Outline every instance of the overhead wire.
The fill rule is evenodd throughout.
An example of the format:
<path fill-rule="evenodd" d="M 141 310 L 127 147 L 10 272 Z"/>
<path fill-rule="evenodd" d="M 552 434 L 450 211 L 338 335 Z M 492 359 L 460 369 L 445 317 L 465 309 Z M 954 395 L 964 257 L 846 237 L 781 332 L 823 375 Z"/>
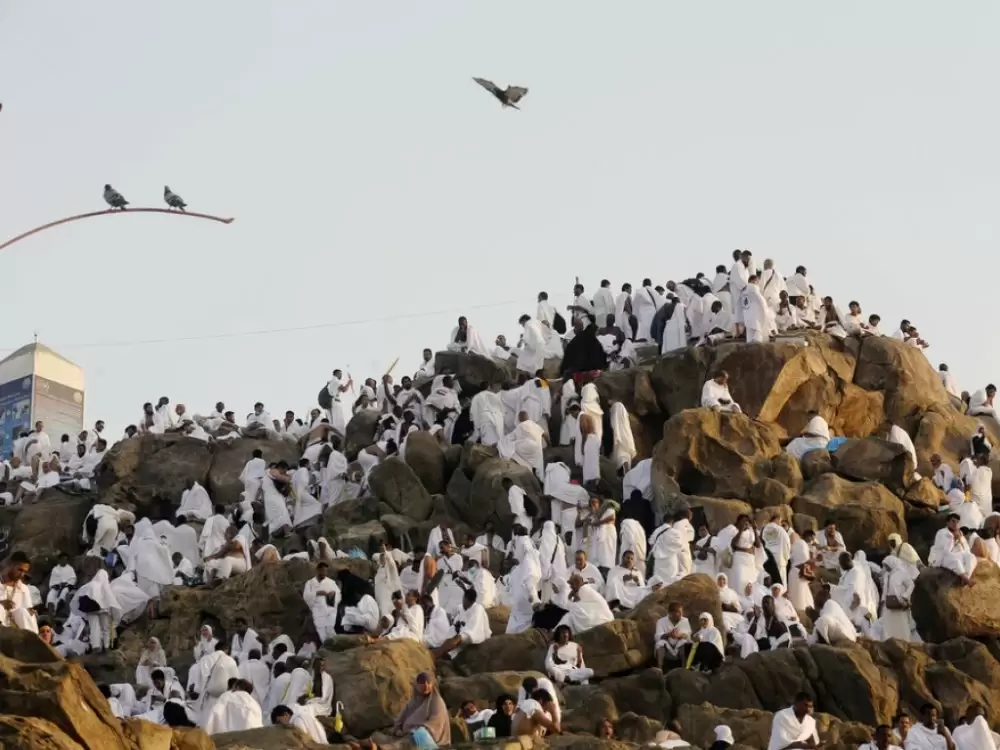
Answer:
<path fill-rule="evenodd" d="M 107 342 L 97 342 L 76 344 L 68 343 L 52 343 L 48 345 L 61 350 L 80 349 L 112 348 L 186 342 L 215 340 L 277 334 L 346 327 L 365 324 L 432 317 L 449 314 L 462 313 L 472 310 L 492 309 L 522 303 L 522 300 L 509 300 L 507 301 L 464 306 L 441 310 L 389 316 L 312 324 L 299 326 L 187 336 Z M 0 348 L 0 353 L 10 353 L 20 347 Z"/>

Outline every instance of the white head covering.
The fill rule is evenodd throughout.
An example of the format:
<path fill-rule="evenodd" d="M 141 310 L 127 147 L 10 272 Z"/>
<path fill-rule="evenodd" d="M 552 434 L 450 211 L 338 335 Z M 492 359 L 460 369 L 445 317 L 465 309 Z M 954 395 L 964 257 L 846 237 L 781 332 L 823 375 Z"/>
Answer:
<path fill-rule="evenodd" d="M 715 732 L 716 742 L 726 742 L 730 744 L 735 744 L 735 742 L 732 731 L 727 725 L 720 725 L 715 727 Z"/>
<path fill-rule="evenodd" d="M 700 629 L 697 631 L 700 641 L 714 644 L 721 654 L 725 655 L 725 649 L 721 634 L 718 629 L 714 626 L 714 618 L 710 613 L 704 612 L 699 615 L 699 624 L 702 624 Z"/>
<path fill-rule="evenodd" d="M 819 437 L 830 440 L 829 426 L 825 419 L 816 414 L 808 423 L 802 434 L 804 436 Z"/>

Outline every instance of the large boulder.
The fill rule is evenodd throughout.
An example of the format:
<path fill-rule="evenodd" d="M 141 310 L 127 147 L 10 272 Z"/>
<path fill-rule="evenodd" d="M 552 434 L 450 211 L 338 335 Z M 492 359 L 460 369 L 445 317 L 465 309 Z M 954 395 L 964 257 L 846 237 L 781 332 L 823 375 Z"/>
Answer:
<path fill-rule="evenodd" d="M 283 460 L 293 467 L 301 456 L 295 443 L 281 440 L 258 440 L 246 438 L 210 444 L 193 438 L 171 434 L 167 435 L 146 435 L 117 443 L 107 453 L 95 472 L 96 483 L 106 504 L 131 503 L 137 506 L 140 516 L 149 516 L 154 519 L 171 518 L 189 481 L 194 480 L 204 485 L 216 503 L 231 505 L 239 501 L 244 486 L 238 476 L 256 448 L 260 448 L 267 462 Z"/>
<path fill-rule="evenodd" d="M 860 440 L 849 440 L 840 445 L 830 456 L 834 470 L 841 475 L 850 479 L 861 481 L 878 481 L 893 490 L 903 490 L 913 483 L 914 464 L 911 454 L 901 445 L 880 438 L 871 437 Z"/>
<path fill-rule="evenodd" d="M 470 397 L 481 390 L 483 383 L 499 382 L 503 383 L 514 380 L 515 376 L 514 362 L 499 363 L 495 360 L 475 354 L 446 351 L 438 351 L 435 357 L 435 372 L 439 374 L 449 373 L 457 377 L 463 396 Z"/>
<path fill-rule="evenodd" d="M 430 652 L 422 645 L 409 640 L 400 640 L 361 647 L 339 652 L 323 652 L 327 670 L 335 680 L 338 694 L 345 696 L 344 719 L 346 731 L 355 736 L 364 737 L 375 731 L 391 726 L 399 712 L 410 698 L 417 675 L 422 672 L 434 673 L 434 663 Z"/>
<path fill-rule="evenodd" d="M 925 640 L 937 642 L 961 636 L 976 638 L 995 636 L 1000 630 L 1000 608 L 997 604 L 1000 599 L 1000 568 L 987 561 L 981 561 L 974 572 L 972 587 L 962 586 L 957 576 L 949 570 L 939 567 L 924 567 L 917 579 L 911 602 L 913 615 L 919 632 Z"/>
<path fill-rule="evenodd" d="M 68 495 L 56 488 L 44 490 L 37 503 L 27 503 L 12 507 L 0 509 L 0 526 L 8 530 L 9 551 L 24 551 L 32 562 L 32 576 L 37 585 L 46 580 L 60 553 L 64 552 L 73 557 L 83 552 L 80 537 L 86 517 L 96 500 L 93 495 Z"/>
<path fill-rule="evenodd" d="M 628 616 L 638 624 L 641 639 L 652 647 L 657 621 L 666 615 L 669 604 L 676 602 L 683 606 L 685 615 L 696 629 L 698 616 L 705 611 L 712 615 L 717 627 L 723 630 L 721 605 L 717 584 L 708 576 L 701 574 L 693 574 L 651 593 L 634 608 Z"/>
<path fill-rule="evenodd" d="M 193 438 L 176 435 L 144 435 L 133 439 L 120 441 L 108 450 L 95 473 L 96 484 L 101 491 L 102 501 L 107 504 L 133 503 L 141 510 L 141 514 L 157 518 L 170 517 L 189 481 L 194 480 L 206 485 L 212 461 L 212 449 L 207 443 Z M 238 478 L 242 466 L 233 475 Z"/>
<path fill-rule="evenodd" d="M 418 431 L 408 435 L 405 442 L 405 462 L 414 472 L 428 493 L 432 494 L 441 494 L 445 491 L 446 483 L 446 463 L 444 451 L 435 436 L 425 431 Z"/>
<path fill-rule="evenodd" d="M 98 747 L 113 750 L 135 750 L 138 746 L 127 738 L 118 719 L 113 715 L 107 702 L 80 664 L 66 661 L 31 632 L 4 628 L 0 640 L 0 713 L 37 720 L 32 723 L 31 736 L 52 741 L 47 747 Z M 10 736 L 18 726 L 17 722 L 6 721 L 0 737 L 5 733 Z M 19 731 L 23 734 L 28 733 L 28 727 L 22 724 Z M 20 746 L 45 748 L 45 744 Z M 67 739 L 77 744 L 68 746 Z"/>
<path fill-rule="evenodd" d="M 260 448 L 263 458 L 267 463 L 284 461 L 293 469 L 301 456 L 297 444 L 286 440 L 262 440 L 244 438 L 212 444 L 213 453 L 208 475 L 208 489 L 215 503 L 220 503 L 228 506 L 239 502 L 244 491 L 243 483 L 239 477 L 245 465 L 252 457 L 253 451 Z"/>
<path fill-rule="evenodd" d="M 125 642 L 132 647 L 132 658 L 136 658 L 147 638 L 152 635 L 160 638 L 171 664 L 183 669 L 193 661 L 191 650 L 199 628 L 204 622 L 212 625 L 218 638 L 231 640 L 236 617 L 244 617 L 253 629 L 267 638 L 274 638 L 279 632 L 286 633 L 298 646 L 307 637 L 315 637 L 311 613 L 301 597 L 305 582 L 315 575 L 313 565 L 301 560 L 291 560 L 277 563 L 255 566 L 248 573 L 231 578 L 214 588 L 165 587 L 161 595 L 158 618 L 131 626 L 127 633 L 134 632 L 135 636 Z M 375 570 L 369 560 L 338 558 L 330 563 L 329 576 L 334 579 L 344 568 L 367 579 Z"/>
<path fill-rule="evenodd" d="M 853 382 L 868 391 L 882 391 L 885 395 L 885 418 L 907 430 L 912 434 L 923 413 L 935 409 L 952 409 L 951 402 L 938 374 L 920 349 L 905 344 L 889 337 L 867 337 L 862 340 Z"/>
<path fill-rule="evenodd" d="M 454 666 L 458 674 L 466 676 L 505 671 L 527 672 L 532 671 L 545 672 L 545 655 L 548 642 L 544 635 L 537 629 L 530 629 L 516 634 L 498 633 L 480 644 L 468 646 L 460 652 L 454 661 Z"/>
<path fill-rule="evenodd" d="M 792 507 L 795 513 L 812 516 L 822 524 L 829 520 L 835 521 L 849 549 L 888 549 L 888 535 L 898 533 L 906 540 L 907 530 L 902 502 L 882 485 L 876 482 L 851 482 L 833 474 L 824 474 L 808 484 L 801 495 L 793 500 Z"/>
<path fill-rule="evenodd" d="M 637 621 L 628 619 L 617 619 L 573 635 L 574 639 L 582 647 L 587 666 L 593 669 L 597 678 L 603 678 L 611 675 L 625 673 L 648 662 L 652 657 L 652 639 L 645 639 Z"/>
<path fill-rule="evenodd" d="M 677 719 L 681 726 L 682 737 L 693 744 L 708 748 L 714 740 L 715 726 L 726 725 L 732 730 L 737 747 L 766 748 L 769 744 L 773 713 L 751 708 L 743 709 L 719 708 L 706 702 L 699 705 L 691 704 L 682 705 L 678 711 Z M 852 722 L 845 722 L 825 714 L 817 713 L 815 717 L 821 746 L 829 750 L 845 750 L 867 741 L 870 737 L 870 729 L 863 724 Z"/>
<path fill-rule="evenodd" d="M 357 412 L 346 425 L 345 431 L 344 454 L 349 461 L 354 461 L 361 450 L 374 444 L 379 420 L 381 413 L 370 408 Z"/>
<path fill-rule="evenodd" d="M 688 409 L 670 418 L 664 425 L 663 437 L 654 450 L 652 470 L 655 475 L 661 473 L 674 479 L 685 494 L 743 499 L 749 497 L 752 487 L 770 473 L 770 461 L 780 453 L 779 432 L 774 425 L 754 421 L 742 414 L 725 414 L 712 409 Z"/>
<path fill-rule="evenodd" d="M 243 731 L 217 734 L 212 736 L 216 750 L 327 750 L 332 746 L 325 744 L 318 744 L 314 742 L 300 729 L 286 725 L 278 725 Z"/>
<path fill-rule="evenodd" d="M 397 457 L 390 457 L 374 468 L 368 479 L 373 493 L 379 501 L 387 504 L 394 512 L 405 515 L 418 521 L 423 521 L 430 517 L 432 509 L 431 495 L 411 467 L 406 463 Z"/>
<path fill-rule="evenodd" d="M 501 481 L 508 476 L 516 486 L 520 486 L 537 507 L 541 508 L 542 487 L 532 471 L 514 461 L 497 458 L 484 460 L 477 468 L 471 484 L 469 500 L 464 506 L 458 509 L 460 519 L 475 529 L 482 529 L 488 520 L 495 522 L 496 530 L 508 538 L 513 524 L 513 516 L 510 510 L 507 491 L 501 486 Z"/>

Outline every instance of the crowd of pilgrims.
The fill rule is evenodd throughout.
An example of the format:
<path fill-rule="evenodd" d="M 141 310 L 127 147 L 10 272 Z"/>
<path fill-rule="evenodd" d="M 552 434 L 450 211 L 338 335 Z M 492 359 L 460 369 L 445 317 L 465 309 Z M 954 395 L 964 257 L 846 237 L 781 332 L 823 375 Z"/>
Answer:
<path fill-rule="evenodd" d="M 352 378 L 335 369 L 308 418 L 272 419 L 259 402 L 241 426 L 222 402 L 205 418 L 164 397 L 143 407 L 142 419 L 123 436 L 176 433 L 211 442 L 260 437 L 296 442 L 303 455 L 294 466 L 255 450 L 240 474 L 245 491 L 235 507 L 216 505 L 204 485 L 190 481 L 171 520 L 152 521 L 120 508 L 96 503 L 80 531 L 88 551 L 81 562 L 62 555 L 46 582 L 30 580 L 30 559 L 16 552 L 4 566 L 0 624 L 33 630 L 65 657 L 113 648 L 117 634 L 144 615 L 155 619 L 163 586 L 211 586 L 257 567 L 296 558 L 312 562 L 316 573 L 301 592 L 315 628 L 298 645 L 280 631 L 257 632 L 243 619 L 224 640 L 207 624 L 191 635 L 194 663 L 184 676 L 169 665 L 159 641 L 151 637 L 136 667 L 134 683 L 101 685 L 115 714 L 175 725 L 197 724 L 214 733 L 277 723 L 297 725 L 317 741 L 327 741 L 324 716 L 340 729 L 336 683 L 316 649 L 336 634 L 358 634 L 373 642 L 407 639 L 424 644 L 437 659 L 451 659 L 494 636 L 487 609 L 508 606 L 507 634 L 538 628 L 549 635 L 544 679 L 527 678 L 518 696 L 500 695 L 489 710 L 467 703 L 456 709 L 478 736 L 537 735 L 562 731 L 557 686 L 586 683 L 595 677 L 575 636 L 639 605 L 648 595 L 693 573 L 707 574 L 717 585 L 723 622 L 672 601 L 656 625 L 653 648 L 658 667 L 715 671 L 726 661 L 803 642 L 840 644 L 859 638 L 918 640 L 909 601 L 924 560 L 895 533 L 886 549 L 848 549 L 835 523 L 797 533 L 783 517 L 756 520 L 744 515 L 722 528 L 709 528 L 699 507 L 659 517 L 652 504 L 651 458 L 638 461 L 628 411 L 616 400 L 604 411 L 594 381 L 602 369 L 634 366 L 639 347 L 653 340 L 664 350 L 744 335 L 750 342 L 802 328 L 819 328 L 840 336 L 879 335 L 877 315 L 864 322 L 857 302 L 844 317 L 828 297 L 819 302 L 801 269 L 783 280 L 768 260 L 759 274 L 744 251 L 709 284 L 700 273 L 696 279 L 612 295 L 606 281 L 590 300 L 579 283 L 567 311 L 572 329 L 540 293 L 536 319 L 522 316 L 523 339 L 511 350 L 501 336 L 489 351 L 464 317 L 452 332 L 446 349 L 502 360 L 516 358 L 518 383 L 487 382 L 470 400 L 450 372 L 437 372 L 430 348 L 414 377 L 368 379 L 356 394 Z M 502 536 L 490 520 L 482 530 L 458 536 L 446 520 L 431 529 L 426 545 L 385 543 L 373 557 L 375 575 L 368 581 L 345 569 L 340 557 L 366 558 L 363 549 L 338 550 L 320 534 L 322 516 L 347 500 L 367 496 L 371 470 L 391 457 L 405 458 L 408 435 L 425 431 L 443 446 L 470 441 L 489 446 L 537 475 L 548 503 L 538 504 L 508 477 L 504 479 L 512 531 Z M 949 497 L 947 526 L 938 533 L 926 563 L 956 572 L 959 585 L 973 585 L 977 559 L 1000 563 L 999 516 L 992 508 L 989 438 L 981 426 L 957 470 L 934 456 L 934 481 Z M 6 502 L 18 502 L 56 484 L 85 491 L 107 446 L 100 423 L 53 449 L 41 423 L 20 438 L 5 466 L 6 480 L 21 482 Z M 446 709 L 430 674 L 421 674 L 395 727 L 376 743 L 390 748 L 408 738 L 427 747 L 451 741 Z M 374 442 L 349 463 L 343 452 L 348 397 L 353 415 L 369 410 L 377 424 Z M 843 442 L 818 415 L 784 449 L 799 461 L 813 449 L 836 450 Z M 959 393 L 952 374 L 941 365 L 942 383 L 967 413 L 995 420 L 993 385 L 971 396 Z M 704 385 L 699 406 L 738 413 L 725 372 L 716 372 Z M 808 743 L 810 717 L 801 700 L 785 711 L 781 732 Z M 540 372 L 545 358 L 562 357 L 563 384 L 555 395 Z M 623 485 L 618 504 L 600 471 L 601 456 L 612 462 Z M 933 737 L 918 744 L 904 716 L 899 732 L 907 748 L 938 747 Z M 917 455 L 903 428 L 888 424 L 883 436 Z M 548 445 L 569 446 L 574 463 L 542 460 Z M 895 337 L 922 348 L 927 345 L 905 320 Z M 283 555 L 278 548 L 289 535 L 306 541 L 305 549 Z M 656 743 L 666 747 L 686 745 L 667 730 Z M 728 727 L 719 727 L 716 748 L 733 743 Z M 613 736 L 614 726 L 602 719 L 595 732 Z"/>

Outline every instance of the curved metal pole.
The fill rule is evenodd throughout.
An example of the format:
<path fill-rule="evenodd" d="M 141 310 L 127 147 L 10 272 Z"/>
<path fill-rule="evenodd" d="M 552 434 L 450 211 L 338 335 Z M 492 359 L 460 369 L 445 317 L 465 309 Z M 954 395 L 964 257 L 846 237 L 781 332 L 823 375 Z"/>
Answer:
<path fill-rule="evenodd" d="M 111 215 L 126 215 L 136 213 L 159 213 L 178 216 L 184 216 L 209 220 L 227 224 L 233 223 L 234 219 L 194 212 L 186 212 L 160 208 L 141 207 L 122 210 L 112 209 L 82 214 L 65 218 L 48 223 L 16 236 L 0 244 L 0 251 L 17 242 L 47 229 L 67 223 L 93 217 Z"/>

